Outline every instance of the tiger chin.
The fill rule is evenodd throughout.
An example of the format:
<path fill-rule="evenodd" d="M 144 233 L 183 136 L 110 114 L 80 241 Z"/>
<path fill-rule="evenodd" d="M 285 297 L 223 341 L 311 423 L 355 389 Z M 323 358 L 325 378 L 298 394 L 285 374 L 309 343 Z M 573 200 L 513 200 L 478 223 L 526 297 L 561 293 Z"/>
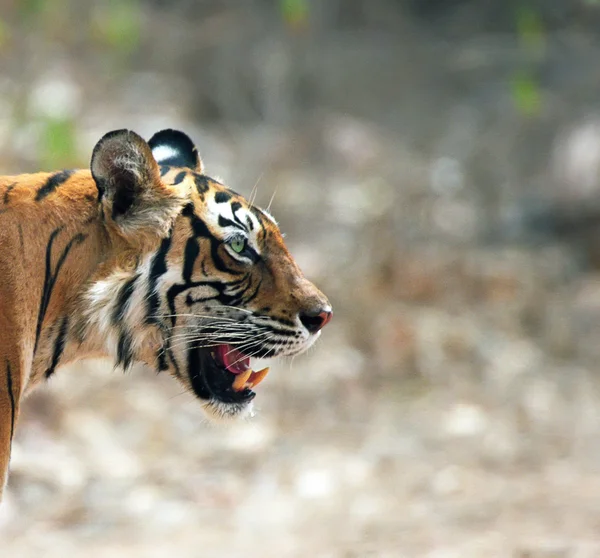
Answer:
<path fill-rule="evenodd" d="M 147 142 L 131 130 L 116 130 L 105 135 L 94 148 L 89 169 L 0 177 L 0 488 L 5 485 L 15 425 L 23 397 L 39 383 L 53 376 L 62 366 L 80 359 L 105 357 L 124 370 L 141 361 L 158 372 L 168 372 L 197 397 L 212 418 L 233 418 L 249 413 L 257 387 L 269 370 L 252 371 L 251 357 L 265 358 L 299 354 L 313 344 L 333 315 L 328 299 L 304 276 L 286 248 L 274 218 L 204 172 L 197 149 L 188 136 L 176 130 L 159 131 Z"/>

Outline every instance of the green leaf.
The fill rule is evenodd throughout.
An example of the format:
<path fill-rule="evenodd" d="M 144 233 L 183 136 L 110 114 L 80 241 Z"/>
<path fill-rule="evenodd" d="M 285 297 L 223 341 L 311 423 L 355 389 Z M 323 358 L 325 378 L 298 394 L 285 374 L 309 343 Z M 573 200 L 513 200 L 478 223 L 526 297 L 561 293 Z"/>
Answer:
<path fill-rule="evenodd" d="M 107 5 L 102 15 L 99 19 L 97 28 L 101 39 L 112 48 L 121 53 L 128 53 L 133 51 L 139 45 L 141 32 L 140 27 L 140 23 L 141 15 L 138 3 L 133 0 L 120 1 L 111 2 Z"/>
<path fill-rule="evenodd" d="M 285 23 L 293 27 L 302 26 L 308 21 L 309 9 L 308 0 L 280 0 L 280 9 Z"/>
<path fill-rule="evenodd" d="M 521 72 L 515 76 L 512 82 L 512 94 L 513 100 L 517 109 L 524 114 L 529 115 L 535 114 L 540 111 L 541 103 L 541 94 L 537 83 L 529 73 Z"/>
<path fill-rule="evenodd" d="M 75 141 L 75 128 L 73 122 L 69 119 L 51 119 L 44 122 L 44 129 L 42 139 L 42 162 L 45 168 L 60 168 L 71 165 L 77 162 L 77 157 Z"/>
<path fill-rule="evenodd" d="M 517 10 L 516 19 L 517 33 L 523 47 L 528 52 L 540 56 L 544 53 L 546 41 L 543 24 L 539 15 L 534 9 L 528 6 L 522 6 Z"/>
<path fill-rule="evenodd" d="M 46 0 L 22 0 L 18 3 L 18 7 L 21 15 L 24 19 L 28 19 L 30 20 L 41 14 L 45 10 L 46 6 Z"/>

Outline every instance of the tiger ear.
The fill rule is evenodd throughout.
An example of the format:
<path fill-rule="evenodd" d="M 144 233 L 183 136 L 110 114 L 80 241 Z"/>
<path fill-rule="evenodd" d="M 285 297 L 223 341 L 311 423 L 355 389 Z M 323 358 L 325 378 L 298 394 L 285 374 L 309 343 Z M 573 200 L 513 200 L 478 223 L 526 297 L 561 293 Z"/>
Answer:
<path fill-rule="evenodd" d="M 99 199 L 103 205 L 105 218 L 110 217 L 124 235 L 149 234 L 166 235 L 184 202 L 177 190 L 168 188 L 162 183 L 158 165 L 147 142 L 134 132 L 123 129 L 110 132 L 100 139 L 93 151 L 90 167 L 99 192 Z"/>
<path fill-rule="evenodd" d="M 148 142 L 154 157 L 159 165 L 189 168 L 196 172 L 203 173 L 203 165 L 196 147 L 190 138 L 184 133 L 180 131 L 171 129 L 166 129 L 155 133 Z"/>

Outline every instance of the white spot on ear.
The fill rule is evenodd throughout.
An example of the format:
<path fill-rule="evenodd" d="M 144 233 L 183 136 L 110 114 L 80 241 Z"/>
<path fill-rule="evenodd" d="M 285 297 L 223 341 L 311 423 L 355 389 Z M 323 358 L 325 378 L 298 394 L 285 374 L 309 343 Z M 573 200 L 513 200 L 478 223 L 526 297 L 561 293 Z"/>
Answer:
<path fill-rule="evenodd" d="M 157 163 L 161 164 L 161 162 L 178 156 L 179 152 L 170 146 L 166 145 L 157 145 L 152 151 L 154 157 Z"/>

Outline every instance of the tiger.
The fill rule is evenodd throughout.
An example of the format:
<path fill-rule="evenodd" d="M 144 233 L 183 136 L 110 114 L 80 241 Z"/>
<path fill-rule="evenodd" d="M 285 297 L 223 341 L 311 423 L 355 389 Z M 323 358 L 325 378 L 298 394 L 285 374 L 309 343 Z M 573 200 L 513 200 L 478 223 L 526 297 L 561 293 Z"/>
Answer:
<path fill-rule="evenodd" d="M 0 177 L 0 498 L 6 484 L 15 425 L 23 399 L 37 385 L 52 377 L 61 367 L 82 359 L 104 357 L 125 371 L 137 363 L 171 375 L 197 398 L 209 418 L 230 419 L 251 414 L 256 387 L 269 370 L 252 371 L 251 357 L 294 356 L 310 348 L 332 317 L 332 307 L 325 295 L 305 277 L 285 245 L 281 231 L 270 212 L 255 205 L 217 179 L 207 175 L 195 144 L 186 133 L 171 128 L 157 132 L 148 142 L 132 130 L 122 129 L 106 133 L 93 148 L 89 169 L 66 170 Z"/>

